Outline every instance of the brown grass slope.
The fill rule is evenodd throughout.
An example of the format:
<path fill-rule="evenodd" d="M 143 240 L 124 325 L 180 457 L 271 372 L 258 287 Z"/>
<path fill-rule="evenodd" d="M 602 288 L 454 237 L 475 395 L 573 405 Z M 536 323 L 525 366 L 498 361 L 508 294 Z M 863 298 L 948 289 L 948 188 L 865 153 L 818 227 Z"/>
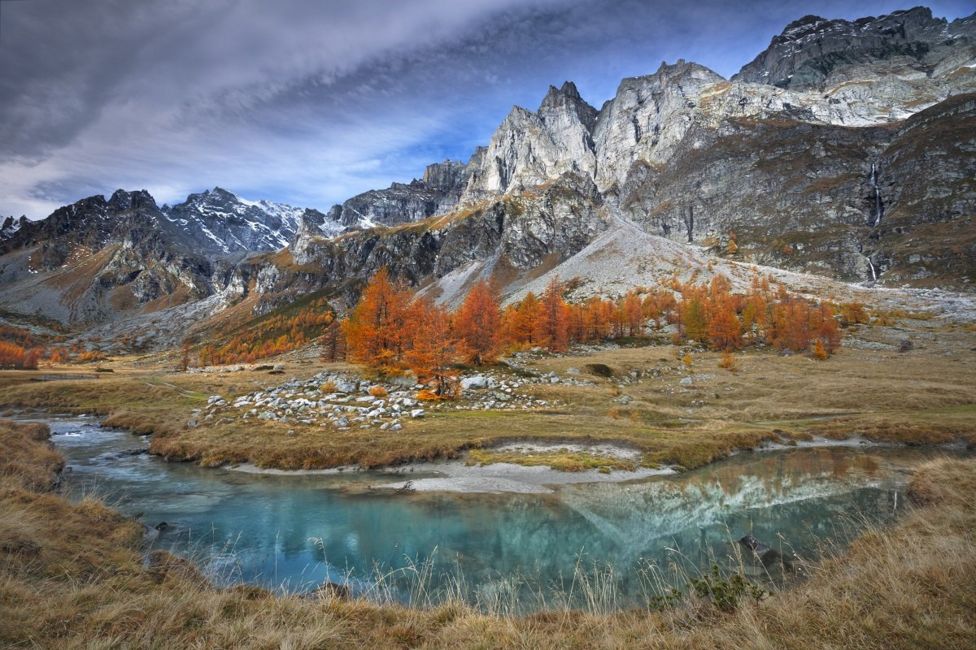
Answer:
<path fill-rule="evenodd" d="M 558 611 L 526 617 L 506 617 L 475 612 L 457 603 L 430 609 L 412 609 L 324 598 L 277 597 L 257 588 L 216 589 L 206 584 L 189 564 L 160 553 L 143 558 L 141 526 L 90 499 L 74 504 L 43 488 L 55 481 L 57 465 L 39 427 L 0 421 L 0 646 L 58 648 L 229 648 L 409 648 L 637 648 L 971 648 L 976 646 L 976 518 L 976 461 L 939 460 L 922 467 L 912 481 L 912 494 L 921 505 L 891 529 L 873 531 L 861 537 L 845 555 L 828 561 L 803 585 L 727 614 L 694 600 L 667 613 L 639 610 L 607 615 Z"/>

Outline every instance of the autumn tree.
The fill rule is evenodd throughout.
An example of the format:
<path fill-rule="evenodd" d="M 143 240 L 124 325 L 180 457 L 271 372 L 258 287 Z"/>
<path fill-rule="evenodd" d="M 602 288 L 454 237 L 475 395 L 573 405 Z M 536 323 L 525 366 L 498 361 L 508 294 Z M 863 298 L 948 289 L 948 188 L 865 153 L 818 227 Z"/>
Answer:
<path fill-rule="evenodd" d="M 540 344 L 543 334 L 541 328 L 543 317 L 543 306 L 534 293 L 529 292 L 519 303 L 506 309 L 503 316 L 503 337 L 506 344 L 519 346 L 524 345 L 535 345 Z"/>
<path fill-rule="evenodd" d="M 413 322 L 409 320 L 410 292 L 392 281 L 385 266 L 377 272 L 367 285 L 358 304 L 351 312 L 345 323 L 345 333 L 349 354 L 354 359 L 382 371 L 392 371 L 399 367 L 412 335 Z"/>
<path fill-rule="evenodd" d="M 684 295 L 679 307 L 681 332 L 685 338 L 703 342 L 707 340 L 708 332 L 708 318 L 705 300 L 700 289 L 692 289 L 689 297 Z"/>
<path fill-rule="evenodd" d="M 326 327 L 321 337 L 321 358 L 323 361 L 334 362 L 345 358 L 345 337 L 343 329 L 343 324 L 336 320 L 332 320 Z"/>
<path fill-rule="evenodd" d="M 814 344 L 813 355 L 815 359 L 822 360 L 826 360 L 829 356 L 827 351 L 822 340 L 821 339 L 817 339 Z"/>
<path fill-rule="evenodd" d="M 0 341 L 0 367 L 5 368 L 18 368 L 22 367 L 23 362 L 25 355 L 25 351 L 21 346 L 11 343 Z"/>
<path fill-rule="evenodd" d="M 666 290 L 660 290 L 649 293 L 644 299 L 642 305 L 643 314 L 645 319 L 653 319 L 655 329 L 661 328 L 662 321 L 668 321 L 673 315 L 676 302 L 673 292 Z"/>
<path fill-rule="evenodd" d="M 637 336 L 642 333 L 644 318 L 643 308 L 641 298 L 635 289 L 626 294 L 622 300 L 621 307 L 621 319 L 627 330 L 628 336 Z"/>
<path fill-rule="evenodd" d="M 734 350 L 741 346 L 740 325 L 734 306 L 728 294 L 714 296 L 711 301 L 708 328 L 708 336 L 709 342 L 713 349 L 720 350 Z"/>
<path fill-rule="evenodd" d="M 811 340 L 810 329 L 810 305 L 800 298 L 786 297 L 772 307 L 771 340 L 772 344 L 782 350 L 790 350 L 794 352 L 800 352 L 805 351 L 809 348 Z"/>
<path fill-rule="evenodd" d="M 179 370 L 182 372 L 187 372 L 189 368 L 190 362 L 191 344 L 189 340 L 183 340 L 181 347 L 179 366 Z"/>
<path fill-rule="evenodd" d="M 406 363 L 422 382 L 433 384 L 435 393 L 440 398 L 452 393 L 456 372 L 451 369 L 458 356 L 459 346 L 451 331 L 450 317 L 446 310 L 425 299 L 419 299 L 409 306 L 409 318 L 414 324 L 411 345 L 404 358 Z"/>
<path fill-rule="evenodd" d="M 833 353 L 840 345 L 840 333 L 838 323 L 832 307 L 825 303 L 811 310 L 810 317 L 810 329 L 811 335 L 823 348 L 827 356 Z"/>
<path fill-rule="evenodd" d="M 758 290 L 758 282 L 755 288 L 746 296 L 742 311 L 741 329 L 749 342 L 756 342 L 764 337 L 768 324 L 768 305 L 765 296 Z"/>
<path fill-rule="evenodd" d="M 564 351 L 568 346 L 568 312 L 566 304 L 562 296 L 563 285 L 554 277 L 547 286 L 542 298 L 539 330 L 541 334 L 541 344 L 547 347 L 552 351 Z"/>
<path fill-rule="evenodd" d="M 587 333 L 584 340 L 591 341 L 596 341 L 605 339 L 610 336 L 611 330 L 611 323 L 613 316 L 614 306 L 611 301 L 601 299 L 600 297 L 594 296 L 586 301 L 585 306 L 584 317 L 585 329 Z"/>
<path fill-rule="evenodd" d="M 710 286 L 708 330 L 708 341 L 714 350 L 734 350 L 741 346 L 741 327 L 733 299 L 730 293 L 731 286 L 728 280 L 723 276 L 714 276 Z"/>
<path fill-rule="evenodd" d="M 460 341 L 462 354 L 466 362 L 478 365 L 494 362 L 497 358 L 500 336 L 501 312 L 497 295 L 486 281 L 480 281 L 472 287 L 458 311 L 455 320 L 456 333 Z"/>

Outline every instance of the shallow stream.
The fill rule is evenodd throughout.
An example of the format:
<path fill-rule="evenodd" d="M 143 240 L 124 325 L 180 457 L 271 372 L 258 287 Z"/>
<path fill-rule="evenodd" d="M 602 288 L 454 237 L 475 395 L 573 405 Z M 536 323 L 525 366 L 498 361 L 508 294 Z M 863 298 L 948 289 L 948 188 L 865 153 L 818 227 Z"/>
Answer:
<path fill-rule="evenodd" d="M 925 460 L 952 452 L 888 447 L 830 447 L 742 453 L 699 470 L 623 483 L 563 484 L 547 494 L 395 494 L 366 486 L 404 478 L 380 472 L 352 472 L 335 475 L 264 475 L 167 462 L 142 452 L 146 440 L 123 431 L 100 427 L 94 418 L 50 420 L 53 441 L 70 460 L 64 485 L 72 497 L 95 493 L 124 513 L 138 517 L 151 528 L 165 521 L 152 545 L 195 559 L 217 583 L 247 582 L 281 590 L 308 591 L 327 581 L 349 584 L 355 593 L 422 604 L 452 593 L 486 607 L 528 609 L 567 603 L 581 605 L 598 593 L 611 607 L 641 604 L 678 570 L 691 576 L 716 564 L 745 572 L 758 581 L 776 581 L 791 573 L 780 564 L 767 567 L 755 562 L 736 540 L 749 533 L 787 558 L 815 559 L 825 546 L 840 549 L 866 525 L 889 522 L 905 508 L 904 491 L 912 469 Z"/>

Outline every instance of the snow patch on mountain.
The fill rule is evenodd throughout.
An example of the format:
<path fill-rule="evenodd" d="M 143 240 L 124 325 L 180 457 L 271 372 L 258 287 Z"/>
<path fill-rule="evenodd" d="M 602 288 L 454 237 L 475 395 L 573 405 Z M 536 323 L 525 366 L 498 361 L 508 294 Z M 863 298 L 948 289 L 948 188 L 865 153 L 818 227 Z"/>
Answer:
<path fill-rule="evenodd" d="M 161 210 L 165 218 L 178 226 L 184 233 L 197 241 L 208 251 L 226 254 L 245 252 L 273 251 L 287 247 L 297 234 L 304 218 L 309 214 L 320 215 L 319 219 L 312 217 L 309 221 L 316 223 L 324 236 L 333 236 L 345 229 L 339 224 L 332 223 L 315 210 L 264 200 L 244 199 L 220 187 L 192 194 L 182 203 L 172 206 L 164 206 Z"/>

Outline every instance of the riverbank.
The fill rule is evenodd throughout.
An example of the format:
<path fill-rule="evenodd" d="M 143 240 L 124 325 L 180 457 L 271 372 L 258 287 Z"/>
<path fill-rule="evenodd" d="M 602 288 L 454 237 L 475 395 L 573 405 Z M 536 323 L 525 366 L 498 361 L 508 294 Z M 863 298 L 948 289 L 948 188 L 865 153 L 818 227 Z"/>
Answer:
<path fill-rule="evenodd" d="M 849 330 L 844 348 L 825 362 L 758 349 L 737 354 L 735 372 L 719 369 L 719 353 L 693 351 L 690 368 L 677 358 L 674 346 L 649 344 L 638 347 L 595 346 L 560 355 L 520 354 L 507 366 L 480 371 L 489 379 L 468 389 L 460 402 L 418 404 L 410 387 L 386 384 L 387 397 L 368 394 L 375 381 L 355 381 L 355 389 L 345 389 L 319 377 L 359 377 L 357 367 L 282 358 L 283 375 L 245 368 L 232 372 L 174 372 L 153 359 L 119 358 L 99 365 L 114 372 L 91 374 L 98 379 L 78 380 L 78 366 L 44 370 L 45 381 L 34 381 L 30 371 L 0 371 L 0 409 L 34 409 L 105 416 L 105 424 L 152 436 L 150 451 L 167 459 L 193 461 L 205 466 L 240 465 L 291 470 L 354 466 L 374 468 L 462 458 L 467 453 L 475 463 L 510 462 L 572 470 L 616 471 L 698 467 L 742 449 L 798 444 L 815 437 L 918 444 L 976 443 L 976 337 L 970 326 L 908 315 L 884 325 Z M 528 442 L 583 446 L 618 445 L 638 452 L 633 458 L 619 459 L 586 453 L 551 454 L 498 452 L 498 445 Z M 913 340 L 912 348 L 902 353 L 899 341 Z"/>
<path fill-rule="evenodd" d="M 693 597 L 674 608 L 603 613 L 596 611 L 555 611 L 521 618 L 475 611 L 457 602 L 426 609 L 341 600 L 334 590 L 317 598 L 281 597 L 253 587 L 214 589 L 187 563 L 158 552 L 145 564 L 142 554 L 142 527 L 89 498 L 73 505 L 48 489 L 56 483 L 59 466 L 38 428 L 2 422 L 0 430 L 0 641 L 9 646 L 78 647 L 97 642 L 104 645 L 228 647 L 499 647 L 732 647 L 969 648 L 976 642 L 976 593 L 976 507 L 970 498 L 976 488 L 976 461 L 936 461 L 923 466 L 912 480 L 911 494 L 921 505 L 892 527 L 864 534 L 845 555 L 824 562 L 807 582 L 754 603 L 745 598 L 730 612 L 709 600 Z"/>

